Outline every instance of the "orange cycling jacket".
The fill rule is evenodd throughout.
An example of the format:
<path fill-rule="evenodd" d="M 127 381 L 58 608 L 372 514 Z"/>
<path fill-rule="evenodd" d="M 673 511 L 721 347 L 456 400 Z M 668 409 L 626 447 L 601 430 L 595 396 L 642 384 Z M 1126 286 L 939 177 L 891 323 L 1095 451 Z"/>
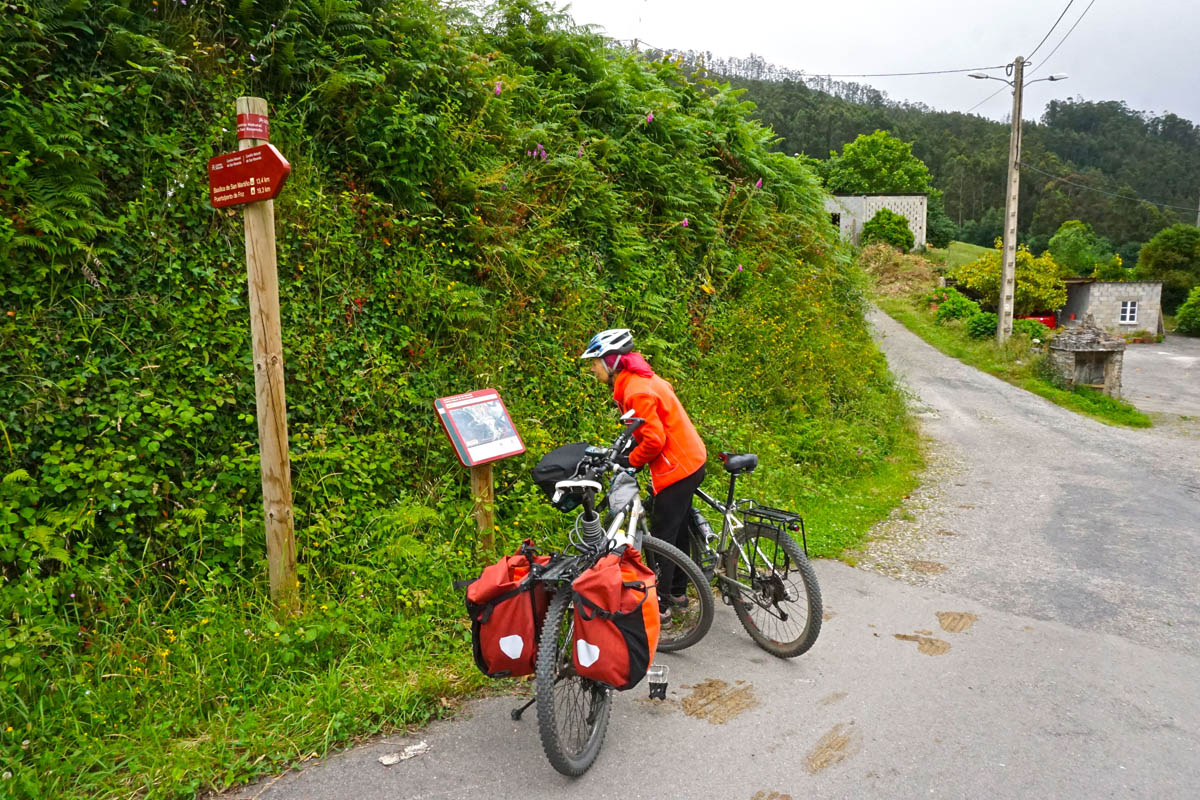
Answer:
<path fill-rule="evenodd" d="M 654 493 L 657 494 L 670 485 L 689 476 L 705 464 L 707 457 L 706 448 L 669 382 L 656 375 L 646 377 L 624 369 L 616 375 L 613 385 L 613 396 L 622 413 L 632 409 L 637 417 L 644 419 L 646 423 L 633 433 L 638 445 L 629 454 L 629 464 L 635 468 L 649 464 Z"/>

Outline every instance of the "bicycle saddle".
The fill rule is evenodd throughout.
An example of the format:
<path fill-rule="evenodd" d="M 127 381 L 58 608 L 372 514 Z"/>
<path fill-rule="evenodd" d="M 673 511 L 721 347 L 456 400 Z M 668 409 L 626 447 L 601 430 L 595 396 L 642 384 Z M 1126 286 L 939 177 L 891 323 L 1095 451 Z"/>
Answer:
<path fill-rule="evenodd" d="M 753 471 L 758 466 L 758 459 L 756 454 L 749 453 L 745 454 L 737 454 L 725 452 L 720 452 L 718 454 L 723 463 L 724 470 L 731 474 L 736 475 L 748 473 Z"/>

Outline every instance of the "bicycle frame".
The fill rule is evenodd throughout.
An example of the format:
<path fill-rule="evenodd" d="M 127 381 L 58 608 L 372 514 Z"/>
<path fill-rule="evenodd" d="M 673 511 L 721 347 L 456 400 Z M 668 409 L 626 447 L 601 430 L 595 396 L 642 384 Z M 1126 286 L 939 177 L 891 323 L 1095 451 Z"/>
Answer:
<path fill-rule="evenodd" d="M 723 555 L 731 545 L 737 548 L 741 556 L 751 568 L 751 577 L 753 581 L 755 560 L 749 558 L 744 548 L 737 542 L 734 533 L 745 525 L 734 513 L 737 507 L 734 498 L 737 475 L 731 475 L 727 501 L 723 504 L 698 487 L 693 494 L 723 516 L 722 532 L 717 537 L 715 552 Z M 730 584 L 744 590 L 754 592 L 754 587 L 742 583 L 720 572 L 717 577 L 719 583 Z M 698 542 L 698 546 L 711 550 L 715 549 L 710 542 Z M 755 549 L 764 560 L 769 560 L 755 545 Z M 693 532 L 694 538 L 699 539 L 700 537 Z"/>

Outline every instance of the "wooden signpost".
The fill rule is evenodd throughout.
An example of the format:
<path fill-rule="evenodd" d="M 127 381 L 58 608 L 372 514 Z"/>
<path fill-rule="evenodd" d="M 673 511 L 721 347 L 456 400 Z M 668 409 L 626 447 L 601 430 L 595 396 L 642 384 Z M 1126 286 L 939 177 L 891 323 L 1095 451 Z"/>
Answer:
<path fill-rule="evenodd" d="M 470 468 L 471 488 L 474 505 L 474 514 L 480 534 L 480 547 L 489 557 L 494 549 L 494 488 L 492 470 L 492 462 L 523 453 L 525 447 L 497 391 L 492 388 L 438 399 L 434 403 L 440 421 L 461 463 Z"/>
<path fill-rule="evenodd" d="M 271 597 L 279 610 L 289 614 L 298 610 L 299 599 L 290 474 L 273 203 L 290 172 L 290 165 L 266 139 L 270 136 L 265 99 L 241 96 L 235 103 L 238 122 L 239 152 L 216 156 L 209 161 L 210 201 L 214 208 L 244 204 L 245 245 L 248 281 L 262 486 Z"/>

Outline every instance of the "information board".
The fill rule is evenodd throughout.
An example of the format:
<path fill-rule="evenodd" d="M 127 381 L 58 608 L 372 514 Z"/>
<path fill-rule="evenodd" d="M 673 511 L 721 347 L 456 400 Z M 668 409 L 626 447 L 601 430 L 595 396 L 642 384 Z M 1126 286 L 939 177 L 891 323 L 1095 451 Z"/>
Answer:
<path fill-rule="evenodd" d="M 463 466 L 473 467 L 523 453 L 525 447 L 497 391 L 492 388 L 438 399 L 434 404 L 440 420 Z"/>

